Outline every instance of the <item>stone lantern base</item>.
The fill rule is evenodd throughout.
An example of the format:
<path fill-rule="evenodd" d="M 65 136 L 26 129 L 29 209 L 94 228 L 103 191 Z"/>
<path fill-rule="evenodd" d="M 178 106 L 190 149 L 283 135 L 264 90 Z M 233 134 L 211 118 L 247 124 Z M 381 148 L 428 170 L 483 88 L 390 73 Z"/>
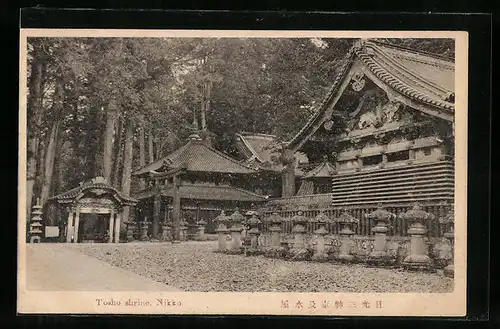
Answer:
<path fill-rule="evenodd" d="M 429 256 L 425 255 L 408 255 L 410 256 L 406 257 L 402 263 L 402 267 L 405 269 L 409 270 L 422 271 L 429 271 L 433 270 L 432 262 Z"/>
<path fill-rule="evenodd" d="M 272 246 L 267 248 L 266 248 L 264 252 L 264 256 L 270 258 L 284 258 L 285 256 L 285 248 L 281 246 L 275 246 L 277 247 Z"/>
<path fill-rule="evenodd" d="M 366 261 L 367 264 L 371 266 L 380 267 L 389 267 L 394 266 L 396 261 L 395 258 L 391 257 L 386 251 L 379 251 L 377 252 L 373 252 L 371 253 Z"/>
<path fill-rule="evenodd" d="M 444 275 L 447 277 L 453 278 L 454 276 L 454 265 L 452 264 L 449 265 L 444 268 Z"/>
<path fill-rule="evenodd" d="M 328 261 L 328 254 L 325 252 L 324 252 L 320 254 L 314 254 L 311 259 L 312 260 L 318 262 L 324 262 Z"/>

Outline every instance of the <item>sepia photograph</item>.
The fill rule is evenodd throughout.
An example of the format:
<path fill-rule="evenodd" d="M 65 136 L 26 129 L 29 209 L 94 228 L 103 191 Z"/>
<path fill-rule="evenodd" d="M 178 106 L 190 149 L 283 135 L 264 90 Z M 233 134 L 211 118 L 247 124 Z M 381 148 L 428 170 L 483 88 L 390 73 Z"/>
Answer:
<path fill-rule="evenodd" d="M 389 315 L 393 313 L 409 315 L 462 315 L 465 310 L 466 217 L 467 107 L 467 35 L 459 32 L 326 33 L 199 31 L 144 32 L 27 30 L 21 30 L 19 230 L 19 312 L 68 313 L 304 314 Z M 262 303 L 274 304 L 261 310 Z"/>

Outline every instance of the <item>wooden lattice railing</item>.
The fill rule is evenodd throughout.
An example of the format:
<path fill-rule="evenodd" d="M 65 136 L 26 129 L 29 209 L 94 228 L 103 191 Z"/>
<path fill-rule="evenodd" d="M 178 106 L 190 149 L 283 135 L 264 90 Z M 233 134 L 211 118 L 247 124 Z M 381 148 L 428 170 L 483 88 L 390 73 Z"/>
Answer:
<path fill-rule="evenodd" d="M 432 237 L 442 237 L 444 233 L 444 229 L 439 222 L 439 218 L 445 217 L 452 208 L 451 204 L 436 203 L 438 204 L 430 204 L 422 205 L 423 209 L 429 213 L 433 214 L 434 218 L 427 221 L 427 236 Z M 389 225 L 388 236 L 407 236 L 408 226 L 409 224 L 400 217 L 401 214 L 412 208 L 412 203 L 405 205 L 386 205 L 384 209 L 396 215 Z M 377 206 L 368 207 L 350 208 L 349 211 L 355 218 L 359 219 L 359 224 L 355 227 L 357 235 L 362 235 L 366 236 L 371 235 L 374 224 L 373 220 L 367 219 L 365 215 L 377 209 Z M 261 227 L 262 232 L 268 232 L 269 226 L 265 219 L 273 213 L 271 212 L 276 212 L 283 217 L 282 231 L 285 235 L 291 233 L 293 226 L 292 217 L 296 215 L 300 209 L 295 210 L 265 210 L 261 212 L 261 219 L 263 219 Z M 305 217 L 312 219 L 322 210 L 328 218 L 333 219 L 339 216 L 343 210 L 342 208 L 325 207 L 316 209 L 302 210 Z M 332 234 L 338 234 L 340 224 L 333 222 L 325 224 L 325 228 Z M 308 222 L 306 231 L 310 234 L 317 229 L 319 224 L 315 222 Z"/>

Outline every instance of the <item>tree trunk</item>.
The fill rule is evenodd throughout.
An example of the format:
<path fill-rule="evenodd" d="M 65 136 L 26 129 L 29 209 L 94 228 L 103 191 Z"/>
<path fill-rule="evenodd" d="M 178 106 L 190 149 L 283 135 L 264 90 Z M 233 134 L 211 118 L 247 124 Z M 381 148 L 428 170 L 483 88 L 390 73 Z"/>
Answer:
<path fill-rule="evenodd" d="M 29 85 L 29 96 L 27 106 L 27 134 L 28 138 L 27 145 L 27 170 L 26 195 L 27 219 L 30 217 L 32 201 L 33 197 L 33 188 L 35 184 L 37 163 L 38 148 L 40 139 L 39 139 L 43 115 L 42 96 L 43 98 L 43 85 L 45 69 L 45 64 L 40 60 L 33 60 L 31 67 L 31 75 Z"/>
<path fill-rule="evenodd" d="M 206 106 L 206 88 L 207 84 L 205 81 L 204 85 L 204 89 L 202 93 L 202 97 L 200 103 L 200 112 L 201 126 L 201 130 L 204 131 L 206 130 L 206 112 L 205 114 Z"/>
<path fill-rule="evenodd" d="M 115 134 L 115 148 L 114 152 L 115 157 L 114 161 L 113 180 L 112 185 L 119 190 L 121 189 L 120 184 L 120 179 L 122 159 L 123 132 L 123 118 L 118 118 L 117 123 L 117 128 Z"/>
<path fill-rule="evenodd" d="M 103 177 L 109 181 L 107 182 L 111 182 L 112 165 L 113 143 L 113 132 L 115 127 L 116 115 L 116 107 L 114 103 L 110 103 L 108 108 L 106 112 L 106 125 L 104 137 L 103 158 Z"/>
<path fill-rule="evenodd" d="M 160 139 L 157 134 L 155 137 L 156 156 L 156 158 L 157 160 L 161 158 L 162 154 L 162 146 L 163 146 L 161 141 L 160 140 Z"/>
<path fill-rule="evenodd" d="M 210 109 L 211 94 L 211 90 L 212 84 L 209 80 L 206 84 L 206 88 L 204 112 L 202 118 L 202 130 L 207 130 L 207 127 L 206 118 Z"/>
<path fill-rule="evenodd" d="M 148 135 L 148 147 L 149 163 L 153 163 L 154 161 L 154 155 L 153 140 L 154 138 L 151 129 Z"/>
<path fill-rule="evenodd" d="M 43 205 L 49 196 L 51 190 L 54 165 L 55 158 L 56 152 L 56 148 L 58 141 L 59 130 L 60 124 L 60 116 L 62 108 L 63 90 L 62 81 L 57 81 L 55 88 L 52 112 L 53 116 L 53 123 L 50 132 L 48 142 L 46 145 L 44 167 L 44 172 L 43 183 L 40 198 Z"/>
<path fill-rule="evenodd" d="M 60 124 L 59 120 L 56 120 L 53 124 L 51 128 L 49 141 L 45 153 L 45 161 L 43 182 L 40 199 L 43 205 L 49 196 L 52 184 L 52 181 L 54 165 L 55 156 Z"/>
<path fill-rule="evenodd" d="M 139 156 L 140 166 L 141 168 L 145 166 L 146 165 L 145 154 L 145 129 L 144 116 L 140 116 L 140 128 L 139 135 L 140 133 L 139 140 Z M 143 190 L 146 188 L 146 183 L 144 178 L 140 178 L 140 189 Z"/>
<path fill-rule="evenodd" d="M 133 151 L 133 143 L 134 125 L 132 119 L 128 118 L 126 121 L 126 130 L 125 135 L 123 164 L 122 183 L 122 193 L 126 196 L 130 196 L 131 182 L 132 165 Z M 127 223 L 129 218 L 130 207 L 126 206 L 128 207 L 124 207 L 122 217 L 122 223 Z M 126 233 L 125 230 L 126 225 L 122 225 L 120 228 L 120 232 Z"/>

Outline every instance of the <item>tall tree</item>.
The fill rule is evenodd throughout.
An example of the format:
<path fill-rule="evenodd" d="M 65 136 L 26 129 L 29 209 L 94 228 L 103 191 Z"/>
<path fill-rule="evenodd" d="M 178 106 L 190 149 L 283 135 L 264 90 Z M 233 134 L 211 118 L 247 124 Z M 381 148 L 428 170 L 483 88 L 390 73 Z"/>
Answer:
<path fill-rule="evenodd" d="M 126 196 L 130 196 L 131 181 L 133 150 L 134 124 L 133 120 L 129 118 L 126 121 L 124 148 L 123 164 L 122 181 L 121 185 L 122 187 L 122 193 Z M 128 206 L 123 209 L 123 214 L 122 219 L 125 224 L 128 221 L 130 210 Z"/>

